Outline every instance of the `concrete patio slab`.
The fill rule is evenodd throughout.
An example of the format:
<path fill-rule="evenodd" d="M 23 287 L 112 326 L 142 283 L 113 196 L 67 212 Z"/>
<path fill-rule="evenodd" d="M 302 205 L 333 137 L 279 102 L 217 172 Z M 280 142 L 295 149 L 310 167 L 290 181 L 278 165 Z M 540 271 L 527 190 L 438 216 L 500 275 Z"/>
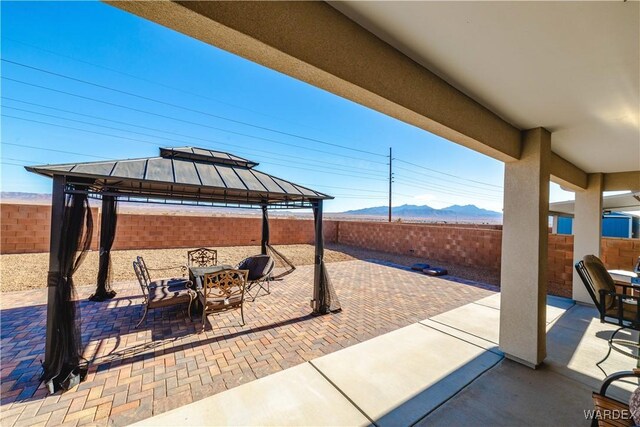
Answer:
<path fill-rule="evenodd" d="M 568 298 L 548 295 L 547 298 L 547 310 L 546 321 L 548 324 L 559 318 L 564 312 L 575 304 L 575 301 Z M 483 305 L 489 307 L 500 310 L 500 293 L 483 298 L 475 302 L 475 304 Z"/>
<path fill-rule="evenodd" d="M 581 383 L 570 380 L 548 368 L 534 370 L 505 359 L 485 373 L 457 395 L 420 421 L 417 426 L 487 425 L 496 426 L 586 426 L 590 423 L 585 417 L 584 410 L 592 409 L 591 388 Z M 495 394 L 499 389 L 499 397 Z"/>
<path fill-rule="evenodd" d="M 466 305 L 435 316 L 429 319 L 431 320 L 478 337 L 491 342 L 497 345 L 499 341 L 500 310 L 496 308 L 492 308 L 488 306 L 474 303 Z"/>
<path fill-rule="evenodd" d="M 135 426 L 175 426 L 180 425 L 203 426 L 207 425 L 246 426 L 351 426 L 370 425 L 369 420 L 360 412 L 308 362 L 221 393 L 210 398 L 204 399 L 140 422 Z"/>
<path fill-rule="evenodd" d="M 419 322 L 421 324 L 457 338 L 461 340 L 472 344 L 493 352 L 498 355 L 502 356 L 503 354 L 496 343 L 489 341 L 463 331 L 448 326 L 441 323 L 427 319 Z"/>
<path fill-rule="evenodd" d="M 547 357 L 544 361 L 552 370 L 582 383 L 594 389 L 599 388 L 605 375 L 624 370 L 630 370 L 636 367 L 636 360 L 632 358 L 613 351 L 605 362 L 600 365 L 604 372 L 595 363 L 604 358 L 608 350 L 608 340 L 616 327 L 612 325 L 602 324 L 596 316 L 598 311 L 593 307 L 577 305 L 565 313 L 549 330 L 547 336 Z M 629 392 L 635 389 L 636 385 L 618 382 L 611 389 L 612 394 L 622 400 L 628 399 Z M 620 332 L 617 337 L 638 343 L 638 332 L 625 330 Z"/>
<path fill-rule="evenodd" d="M 379 426 L 401 426 L 411 425 L 455 394 L 468 383 L 499 361 L 502 357 L 480 347 L 420 324 L 414 324 L 340 351 L 311 361 L 319 370 L 359 408 Z"/>

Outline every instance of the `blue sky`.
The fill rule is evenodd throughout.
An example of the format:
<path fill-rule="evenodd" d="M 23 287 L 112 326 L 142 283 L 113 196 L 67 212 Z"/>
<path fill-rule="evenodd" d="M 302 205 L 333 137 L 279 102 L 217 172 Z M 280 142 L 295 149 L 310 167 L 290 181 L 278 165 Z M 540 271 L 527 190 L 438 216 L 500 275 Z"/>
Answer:
<path fill-rule="evenodd" d="M 388 147 L 394 147 L 394 204 L 426 204 L 439 208 L 455 204 L 472 204 L 499 212 L 502 208 L 503 163 L 334 95 L 125 12 L 99 2 L 2 2 L 2 169 L 0 190 L 50 193 L 50 180 L 27 173 L 20 165 L 88 161 L 155 156 L 159 146 L 200 146 L 229 152 L 260 162 L 258 169 L 336 196 L 325 208 L 331 212 L 387 204 Z M 552 185 L 552 201 L 572 198 Z"/>

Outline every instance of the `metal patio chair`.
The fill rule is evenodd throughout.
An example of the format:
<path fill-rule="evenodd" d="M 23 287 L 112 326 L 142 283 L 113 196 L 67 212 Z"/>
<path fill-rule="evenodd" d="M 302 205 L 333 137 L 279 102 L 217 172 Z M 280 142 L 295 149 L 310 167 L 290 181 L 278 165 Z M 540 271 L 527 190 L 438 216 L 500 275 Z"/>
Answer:
<path fill-rule="evenodd" d="M 205 267 L 216 266 L 218 261 L 217 256 L 217 251 L 213 249 L 205 248 L 199 248 L 187 252 L 187 266 L 192 267 Z"/>
<path fill-rule="evenodd" d="M 254 302 L 261 290 L 266 294 L 270 294 L 270 289 L 269 285 L 272 278 L 272 273 L 275 266 L 275 263 L 272 257 L 268 255 L 255 255 L 245 259 L 238 265 L 237 270 L 248 270 L 248 284 L 246 292 L 252 299 L 250 300 Z M 251 291 L 255 289 L 255 294 Z"/>
<path fill-rule="evenodd" d="M 136 258 L 141 269 L 143 276 L 149 287 L 164 286 L 174 286 L 183 287 L 187 282 L 191 283 L 189 279 L 184 277 L 187 271 L 187 266 L 174 266 L 162 268 L 148 268 L 144 259 L 141 255 Z M 177 269 L 181 270 L 183 277 L 170 277 L 158 279 L 151 279 L 149 271 L 159 272 L 177 270 Z"/>
<path fill-rule="evenodd" d="M 632 347 L 640 349 L 640 342 L 615 338 L 618 333 L 626 329 L 640 331 L 640 312 L 638 308 L 640 297 L 632 295 L 634 286 L 618 284 L 623 289 L 622 293 L 617 293 L 616 284 L 600 259 L 593 255 L 587 255 L 575 265 L 576 270 L 598 310 L 601 323 L 606 323 L 619 326 L 613 333 L 608 342 L 609 348 L 605 357 L 595 364 L 599 366 L 608 358 L 612 350 L 636 359 L 640 365 L 640 357 L 624 349 Z"/>
<path fill-rule="evenodd" d="M 206 274 L 204 277 L 204 282 L 202 290 L 198 292 L 198 296 L 203 308 L 202 313 L 202 332 L 205 328 L 205 322 L 208 314 L 217 313 L 234 309 L 240 309 L 241 315 L 241 325 L 245 325 L 243 308 L 245 289 L 246 291 L 248 271 L 244 270 L 230 269 L 226 269 L 218 272 Z"/>
<path fill-rule="evenodd" d="M 133 268 L 143 293 L 144 299 L 144 310 L 143 315 L 139 322 L 135 325 L 135 329 L 143 322 L 147 314 L 150 309 L 158 308 L 188 303 L 188 315 L 191 319 L 191 305 L 197 294 L 190 289 L 191 281 L 182 282 L 182 285 L 164 286 L 159 285 L 151 286 L 145 276 L 143 268 L 138 261 L 133 261 Z"/>

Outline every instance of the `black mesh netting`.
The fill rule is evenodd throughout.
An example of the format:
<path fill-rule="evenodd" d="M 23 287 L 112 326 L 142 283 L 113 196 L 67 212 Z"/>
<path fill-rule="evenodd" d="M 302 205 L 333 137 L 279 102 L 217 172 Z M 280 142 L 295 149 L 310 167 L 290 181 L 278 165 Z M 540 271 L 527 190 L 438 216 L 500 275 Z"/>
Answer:
<path fill-rule="evenodd" d="M 93 228 L 93 221 L 86 194 L 68 194 L 65 203 L 61 237 L 58 243 L 57 252 L 59 271 L 49 271 L 48 276 L 48 287 L 54 287 L 53 300 L 48 303 L 48 319 L 51 323 L 48 327 L 47 347 L 41 380 L 45 382 L 51 392 L 71 388 L 82 380 L 86 374 L 87 368 L 85 364 L 81 364 L 82 352 L 82 344 L 80 332 L 80 315 L 75 298 L 73 275 L 82 262 L 87 251 L 90 247 Z"/>
<path fill-rule="evenodd" d="M 117 224 L 117 198 L 110 196 L 103 196 L 101 219 L 99 259 L 99 263 L 96 292 L 88 298 L 92 301 L 104 301 L 112 298 L 116 296 L 116 292 L 111 288 L 111 259 L 110 254 L 115 237 Z"/>

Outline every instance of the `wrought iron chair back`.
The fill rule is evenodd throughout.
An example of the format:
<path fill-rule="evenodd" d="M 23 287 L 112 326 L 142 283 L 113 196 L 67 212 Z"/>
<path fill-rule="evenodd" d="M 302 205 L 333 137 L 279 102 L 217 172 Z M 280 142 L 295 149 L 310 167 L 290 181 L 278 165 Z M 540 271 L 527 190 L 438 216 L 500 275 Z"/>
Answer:
<path fill-rule="evenodd" d="M 217 251 L 213 249 L 204 248 L 200 248 L 187 252 L 188 266 L 201 267 L 206 267 L 213 266 L 217 265 Z"/>
<path fill-rule="evenodd" d="M 149 286 L 154 286 L 154 281 L 151 277 L 149 272 L 150 270 L 158 272 L 170 271 L 179 269 L 180 270 L 185 281 L 184 277 L 187 271 L 187 267 L 183 265 L 177 265 L 168 267 L 160 268 L 156 268 L 150 269 L 148 268 L 144 259 L 142 256 L 137 256 L 137 260 L 141 268 L 143 274 L 146 281 Z M 172 278 L 171 280 L 177 281 L 182 280 L 179 278 Z"/>
<path fill-rule="evenodd" d="M 202 292 L 207 299 L 216 298 L 230 299 L 230 298 L 238 296 L 242 297 L 244 294 L 246 286 L 248 274 L 248 270 L 232 270 L 230 269 L 204 275 L 204 286 Z"/>
<path fill-rule="evenodd" d="M 241 312 L 242 325 L 244 325 L 244 314 L 243 309 L 244 297 L 247 284 L 248 270 L 227 269 L 205 275 L 203 287 L 200 293 L 200 300 L 203 306 L 202 321 L 202 330 L 204 330 L 206 317 L 208 314 L 230 310 L 239 308 Z"/>
<path fill-rule="evenodd" d="M 152 281 L 147 267 L 143 257 L 141 256 L 137 256 L 137 261 L 141 270 L 143 276 L 147 284 L 148 284 Z"/>
<path fill-rule="evenodd" d="M 151 309 L 186 303 L 188 303 L 188 317 L 191 318 L 191 305 L 196 295 L 195 291 L 190 289 L 191 281 L 182 281 L 172 284 L 168 283 L 164 286 L 152 286 L 153 282 L 148 281 L 148 276 L 145 275 L 143 264 L 138 261 L 133 261 L 133 267 L 144 297 L 144 309 L 143 314 L 140 320 L 135 326 L 136 329 L 144 320 L 149 310 Z"/>
<path fill-rule="evenodd" d="M 133 261 L 133 268 L 138 281 L 142 290 L 144 296 L 146 301 L 148 296 L 149 286 L 149 282 L 146 277 L 144 273 L 144 269 L 138 261 Z"/>

